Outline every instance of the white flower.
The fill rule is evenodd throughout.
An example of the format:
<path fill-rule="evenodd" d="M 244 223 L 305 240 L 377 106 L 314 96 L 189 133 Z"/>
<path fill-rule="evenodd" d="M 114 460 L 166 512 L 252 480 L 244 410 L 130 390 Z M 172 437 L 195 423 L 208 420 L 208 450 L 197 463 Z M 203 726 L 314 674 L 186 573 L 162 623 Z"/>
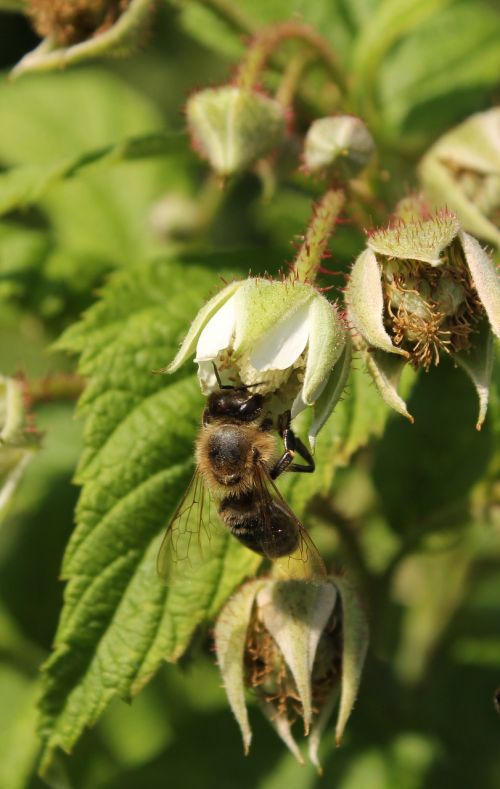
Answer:
<path fill-rule="evenodd" d="M 493 362 L 493 334 L 500 338 L 500 282 L 493 262 L 474 237 L 461 230 L 456 214 L 442 210 L 433 216 L 410 215 L 404 220 L 398 217 L 388 227 L 375 231 L 368 239 L 367 246 L 354 263 L 346 291 L 349 321 L 358 334 L 355 343 L 365 355 L 367 365 L 382 396 L 391 407 L 411 420 L 406 404 L 397 391 L 400 374 L 405 363 L 428 370 L 445 353 L 464 369 L 471 379 L 477 391 L 480 405 L 477 426 L 479 430 L 486 414 Z"/>
<path fill-rule="evenodd" d="M 302 580 L 255 579 L 243 585 L 222 609 L 214 630 L 216 653 L 229 703 L 241 730 L 245 751 L 249 751 L 252 735 L 245 700 L 245 686 L 254 692 L 261 710 L 284 742 L 299 762 L 303 761 L 292 731 L 292 726 L 296 718 L 302 718 L 311 762 L 321 771 L 318 755 L 319 740 L 338 702 L 335 738 L 339 746 L 356 698 L 368 643 L 368 629 L 365 614 L 351 585 L 343 578 L 325 577 L 314 582 Z"/>
<path fill-rule="evenodd" d="M 214 364 L 223 382 L 238 385 L 256 385 L 255 390 L 267 395 L 273 395 L 276 408 L 282 411 L 291 408 L 293 417 L 310 405 L 315 411 L 308 438 L 312 443 L 342 393 L 349 368 L 351 353 L 349 338 L 335 307 L 311 285 L 295 281 L 276 281 L 260 278 L 250 278 L 229 284 L 200 310 L 167 372 L 174 372 L 194 353 L 203 394 L 208 394 L 218 386 Z"/>

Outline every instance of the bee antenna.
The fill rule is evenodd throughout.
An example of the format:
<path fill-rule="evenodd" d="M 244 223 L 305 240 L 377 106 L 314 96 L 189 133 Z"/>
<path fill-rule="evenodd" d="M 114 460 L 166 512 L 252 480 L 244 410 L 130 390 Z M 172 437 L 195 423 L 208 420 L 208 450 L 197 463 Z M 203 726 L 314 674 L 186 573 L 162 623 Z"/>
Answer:
<path fill-rule="evenodd" d="M 222 382 L 216 365 L 213 361 L 212 363 L 213 367 L 215 376 L 217 381 L 218 386 L 222 389 L 223 387 Z"/>

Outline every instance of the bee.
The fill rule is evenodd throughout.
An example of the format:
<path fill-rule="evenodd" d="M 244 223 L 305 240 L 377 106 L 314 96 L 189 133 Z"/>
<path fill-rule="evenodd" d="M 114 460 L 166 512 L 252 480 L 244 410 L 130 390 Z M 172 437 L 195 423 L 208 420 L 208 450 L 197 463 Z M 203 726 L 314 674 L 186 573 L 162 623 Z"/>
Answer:
<path fill-rule="evenodd" d="M 251 387 L 223 385 L 216 369 L 218 389 L 210 394 L 203 412 L 201 428 L 196 443 L 196 471 L 168 527 L 160 549 L 157 565 L 160 576 L 168 582 L 172 566 L 188 561 L 194 543 L 199 550 L 200 533 L 209 533 L 214 524 L 214 504 L 219 519 L 231 534 L 250 550 L 275 562 L 297 560 L 294 576 L 315 577 L 327 575 L 323 561 L 300 521 L 284 500 L 274 481 L 285 471 L 311 473 L 315 468 L 314 460 L 306 447 L 290 426 L 290 410 L 277 419 L 277 430 L 283 442 L 283 452 L 277 459 L 272 419 L 265 413 L 266 396 L 250 391 Z M 300 455 L 304 463 L 295 463 L 295 455 Z"/>

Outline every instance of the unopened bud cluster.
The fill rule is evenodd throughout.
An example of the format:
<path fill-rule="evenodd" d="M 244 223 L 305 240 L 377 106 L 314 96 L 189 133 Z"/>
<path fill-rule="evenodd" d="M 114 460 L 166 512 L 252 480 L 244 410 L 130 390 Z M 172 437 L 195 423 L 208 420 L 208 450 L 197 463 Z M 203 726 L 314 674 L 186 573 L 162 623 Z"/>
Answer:
<path fill-rule="evenodd" d="M 192 95 L 186 106 L 186 113 L 193 144 L 203 158 L 206 158 L 217 174 L 227 176 L 240 172 L 277 147 L 283 136 L 285 125 L 283 109 L 279 103 L 260 92 L 231 85 L 226 85 L 221 87 L 202 90 Z"/>

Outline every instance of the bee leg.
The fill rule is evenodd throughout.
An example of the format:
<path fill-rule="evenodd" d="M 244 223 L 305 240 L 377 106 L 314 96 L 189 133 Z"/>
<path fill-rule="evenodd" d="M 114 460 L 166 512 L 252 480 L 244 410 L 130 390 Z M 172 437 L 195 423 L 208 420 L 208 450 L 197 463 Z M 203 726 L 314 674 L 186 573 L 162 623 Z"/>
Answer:
<path fill-rule="evenodd" d="M 289 426 L 291 417 L 289 410 L 279 417 L 278 422 L 278 431 L 283 439 L 285 451 L 279 460 L 277 461 L 270 474 L 272 479 L 276 479 L 279 475 L 285 471 L 290 471 L 306 473 L 312 473 L 315 469 L 315 462 L 308 449 Z M 304 466 L 293 462 L 294 457 L 296 453 L 300 455 L 306 463 Z"/>

